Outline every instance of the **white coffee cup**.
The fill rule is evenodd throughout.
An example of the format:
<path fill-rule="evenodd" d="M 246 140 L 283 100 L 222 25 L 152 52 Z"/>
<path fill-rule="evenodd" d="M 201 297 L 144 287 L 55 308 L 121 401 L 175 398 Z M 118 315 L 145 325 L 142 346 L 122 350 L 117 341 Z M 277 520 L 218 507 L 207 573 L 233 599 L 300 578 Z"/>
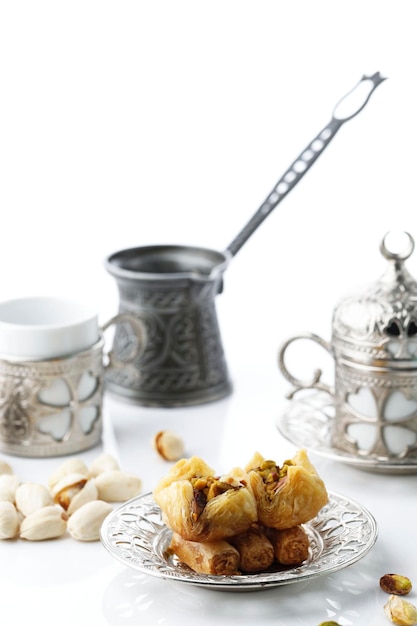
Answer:
<path fill-rule="evenodd" d="M 91 347 L 99 340 L 100 335 L 97 312 L 91 305 L 80 301 L 49 297 L 26 297 L 7 301 L 0 303 L 0 354 L 3 358 L 24 360 L 28 359 L 39 360 L 60 358 L 75 354 Z"/>
<path fill-rule="evenodd" d="M 102 430 L 103 358 L 103 344 L 96 311 L 90 304 L 73 300 L 51 297 L 28 297 L 0 302 L 0 396 L 3 401 L 0 411 L 0 448 L 7 453 L 29 456 L 54 456 L 73 453 L 91 447 L 100 441 Z"/>
<path fill-rule="evenodd" d="M 102 433 L 102 406 L 104 387 L 104 370 L 110 368 L 123 368 L 144 349 L 145 331 L 143 324 L 128 313 L 118 314 L 100 328 L 96 310 L 89 304 L 72 300 L 50 297 L 33 297 L 0 302 L 0 413 L 0 450 L 10 454 L 37 457 L 56 456 L 77 453 L 99 443 Z M 126 323 L 135 330 L 136 345 L 126 362 L 118 362 L 111 353 L 104 354 L 104 330 L 119 323 Z"/>

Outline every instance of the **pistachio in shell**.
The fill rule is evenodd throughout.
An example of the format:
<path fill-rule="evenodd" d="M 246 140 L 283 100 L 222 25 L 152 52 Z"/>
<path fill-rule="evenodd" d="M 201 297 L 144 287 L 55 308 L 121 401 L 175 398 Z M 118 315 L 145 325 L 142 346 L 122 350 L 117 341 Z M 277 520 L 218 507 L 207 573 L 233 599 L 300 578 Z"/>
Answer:
<path fill-rule="evenodd" d="M 413 604 L 397 595 L 391 595 L 384 607 L 384 611 L 387 617 L 391 622 L 400 626 L 414 626 L 417 622 L 417 609 Z"/>

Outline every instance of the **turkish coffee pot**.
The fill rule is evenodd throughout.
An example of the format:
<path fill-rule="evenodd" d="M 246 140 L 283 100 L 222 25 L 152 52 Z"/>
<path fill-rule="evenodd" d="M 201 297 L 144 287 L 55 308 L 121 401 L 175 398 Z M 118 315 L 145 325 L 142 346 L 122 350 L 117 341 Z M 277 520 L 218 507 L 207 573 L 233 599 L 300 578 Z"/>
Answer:
<path fill-rule="evenodd" d="M 378 72 L 371 76 L 363 76 L 356 87 L 340 100 L 334 109 L 331 120 L 307 146 L 279 180 L 255 214 L 224 251 L 189 246 L 169 245 L 154 245 L 121 250 L 110 255 L 105 262 L 106 269 L 115 278 L 119 292 L 119 313 L 132 315 L 143 325 L 146 341 L 143 345 L 130 323 L 118 324 L 114 337 L 111 358 L 118 362 L 118 367 L 106 369 L 106 387 L 110 393 L 139 404 L 151 406 L 180 406 L 205 403 L 227 396 L 232 388 L 222 345 L 215 307 L 215 296 L 223 290 L 223 275 L 231 260 L 257 228 L 295 186 L 322 153 L 344 123 L 357 115 L 365 106 L 374 90 L 384 79 Z M 346 106 L 351 111 L 343 116 Z"/>

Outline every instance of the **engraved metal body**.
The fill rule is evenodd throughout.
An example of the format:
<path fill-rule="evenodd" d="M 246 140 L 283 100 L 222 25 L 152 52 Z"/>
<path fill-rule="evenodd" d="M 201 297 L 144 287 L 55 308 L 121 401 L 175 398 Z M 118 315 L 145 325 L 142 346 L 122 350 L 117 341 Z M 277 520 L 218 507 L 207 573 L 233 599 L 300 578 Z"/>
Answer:
<path fill-rule="evenodd" d="M 146 342 L 143 350 L 138 352 L 132 357 L 137 340 L 134 328 L 130 322 L 118 321 L 113 343 L 112 354 L 119 364 L 117 368 L 108 368 L 106 372 L 106 388 L 111 392 L 144 405 L 155 406 L 174 406 L 198 404 L 218 399 L 229 394 L 231 389 L 215 308 L 214 300 L 222 285 L 222 276 L 229 260 L 228 254 L 205 249 L 180 246 L 150 246 L 121 251 L 109 257 L 106 264 L 108 270 L 116 279 L 120 297 L 119 310 L 121 315 L 127 313 L 138 318 L 145 326 Z"/>
<path fill-rule="evenodd" d="M 338 303 L 334 310 L 332 325 L 332 342 L 328 343 L 316 335 L 308 333 L 294 337 L 285 342 L 279 352 L 279 365 L 282 373 L 295 386 L 289 397 L 301 389 L 320 389 L 334 395 L 335 417 L 332 430 L 332 444 L 334 448 L 388 465 L 394 460 L 408 460 L 417 463 L 417 284 L 403 264 L 415 248 L 413 238 L 406 232 L 407 244 L 402 253 L 390 252 L 386 244 L 387 234 L 381 244 L 381 252 L 388 262 L 387 270 L 376 283 L 354 291 Z M 301 381 L 290 374 L 285 364 L 285 354 L 288 347 L 293 341 L 304 338 L 317 342 L 333 356 L 335 363 L 335 388 L 320 381 L 322 370 L 316 370 L 312 381 Z"/>
<path fill-rule="evenodd" d="M 90 448 L 99 443 L 102 431 L 103 361 L 103 340 L 101 340 L 89 349 L 67 357 L 47 360 L 15 360 L 0 358 L 0 450 L 13 455 L 32 457 L 47 457 L 65 455 L 79 452 Z"/>

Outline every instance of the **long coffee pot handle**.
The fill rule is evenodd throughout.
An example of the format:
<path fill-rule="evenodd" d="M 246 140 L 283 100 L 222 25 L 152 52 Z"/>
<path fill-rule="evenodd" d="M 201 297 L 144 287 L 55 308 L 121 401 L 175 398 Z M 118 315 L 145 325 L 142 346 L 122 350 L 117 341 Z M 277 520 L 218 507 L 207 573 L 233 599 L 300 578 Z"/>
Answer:
<path fill-rule="evenodd" d="M 316 161 L 344 123 L 353 118 L 364 108 L 373 92 L 385 79 L 377 72 L 372 75 L 363 75 L 357 85 L 341 98 L 334 108 L 330 122 L 321 130 L 300 154 L 290 166 L 249 221 L 228 246 L 226 250 L 235 256 L 243 245 L 266 218 L 278 205 L 296 185 Z"/>
<path fill-rule="evenodd" d="M 297 340 L 303 339 L 313 341 L 318 344 L 331 354 L 331 344 L 314 333 L 307 332 L 295 336 L 287 340 L 281 347 L 278 354 L 278 363 L 280 370 L 283 375 L 295 388 L 287 394 L 287 398 L 292 399 L 296 392 L 303 389 L 315 389 L 327 392 L 334 397 L 334 389 L 331 385 L 321 382 L 322 369 L 315 369 L 312 380 L 301 380 L 292 375 L 288 370 L 285 363 L 285 354 L 288 347 Z"/>

